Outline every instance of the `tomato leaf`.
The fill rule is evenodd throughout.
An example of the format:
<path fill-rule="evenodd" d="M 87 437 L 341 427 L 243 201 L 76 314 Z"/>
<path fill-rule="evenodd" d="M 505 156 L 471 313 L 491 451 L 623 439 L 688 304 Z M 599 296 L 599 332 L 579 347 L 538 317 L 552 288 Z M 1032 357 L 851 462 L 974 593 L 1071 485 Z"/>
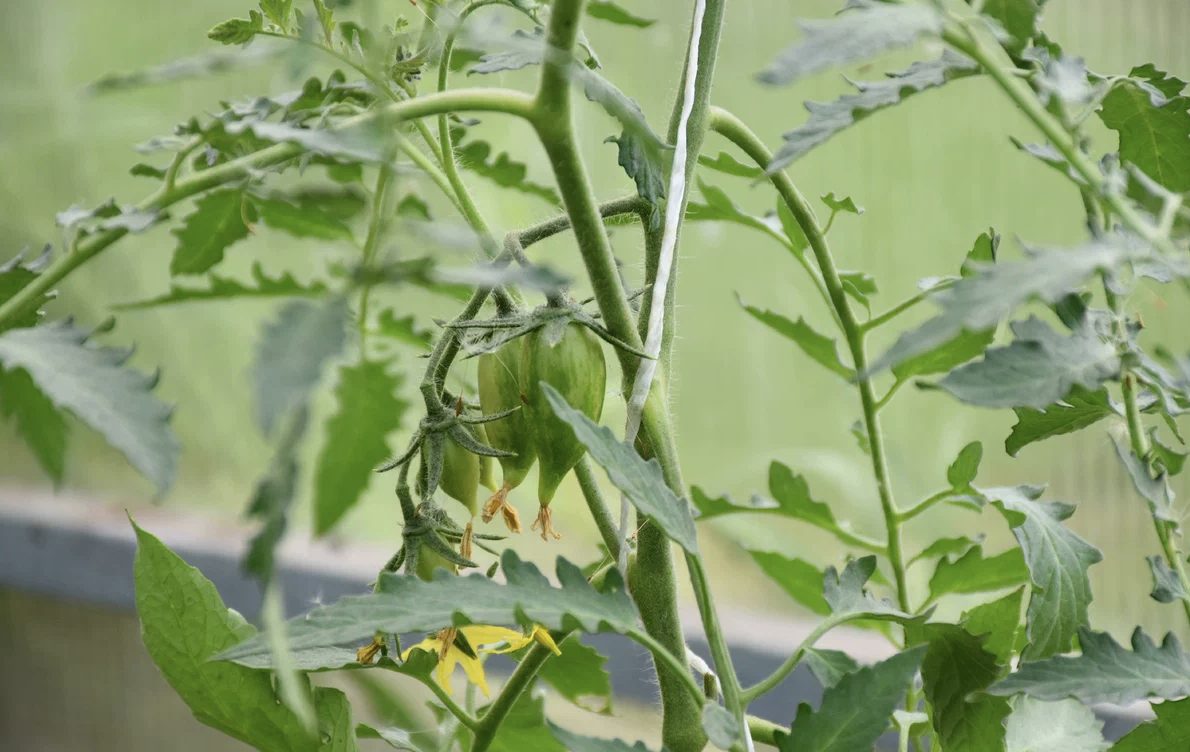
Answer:
<path fill-rule="evenodd" d="M 215 654 L 257 633 L 238 613 L 226 608 L 212 583 L 157 539 L 134 524 L 138 544 L 134 568 L 137 607 L 146 649 L 172 687 L 191 709 L 199 721 L 266 752 L 349 752 L 356 749 L 350 707 L 344 694 L 338 690 L 320 687 L 312 689 L 319 727 L 318 739 L 307 734 L 292 711 L 278 701 L 271 672 L 208 660 Z"/>
<path fill-rule="evenodd" d="M 677 496 L 665 482 L 661 468 L 656 459 L 644 460 L 632 446 L 621 441 L 606 427 L 598 425 L 581 412 L 572 408 L 558 392 L 543 381 L 541 387 L 556 415 L 573 429 L 577 438 L 587 449 L 593 460 L 603 468 L 612 482 L 633 504 L 639 511 L 649 517 L 672 539 L 690 553 L 697 553 L 697 534 L 690 505 L 685 499 Z"/>
<path fill-rule="evenodd" d="M 801 559 L 787 557 L 775 552 L 757 551 L 748 551 L 752 558 L 765 574 L 771 579 L 795 601 L 816 614 L 827 615 L 832 611 L 822 595 L 822 574 L 817 567 Z"/>
<path fill-rule="evenodd" d="M 41 391 L 24 368 L 8 369 L 0 368 L 0 416 L 14 421 L 18 433 L 56 487 L 60 485 L 64 476 L 68 429 L 64 415 L 55 406 L 52 400 Z"/>
<path fill-rule="evenodd" d="M 948 624 L 931 624 L 924 627 L 920 636 L 928 645 L 920 667 L 924 694 L 931 710 L 930 716 L 934 730 L 944 748 L 974 752 L 1003 752 L 1005 747 L 1003 722 L 1010 712 L 1009 702 L 1003 698 L 977 694 L 999 678 L 1000 668 L 995 655 L 984 647 L 984 640 L 971 634 L 960 626 Z"/>
<path fill-rule="evenodd" d="M 227 247 L 248 237 L 248 228 L 244 221 L 243 206 L 245 195 L 241 189 L 224 189 L 207 194 L 196 201 L 195 211 L 185 217 L 182 225 L 171 232 L 178 239 L 170 267 L 171 275 L 190 275 L 204 273 L 222 261 Z"/>
<path fill-rule="evenodd" d="M 1078 634 L 1082 654 L 1074 656 L 1054 656 L 1047 659 L 1024 664 L 1014 673 L 988 690 L 997 695 L 1025 694 L 1040 700 L 1057 700 L 1071 697 L 1090 704 L 1102 702 L 1125 704 L 1149 698 L 1175 699 L 1190 695 L 1190 656 L 1185 653 L 1176 637 L 1169 633 L 1159 647 L 1139 628 L 1132 633 L 1130 652 L 1108 635 L 1081 628 Z"/>
<path fill-rule="evenodd" d="M 790 340 L 814 361 L 850 382 L 855 376 L 854 369 L 844 365 L 838 352 L 836 340 L 821 334 L 815 330 L 801 317 L 795 322 L 777 313 L 740 302 L 744 310 L 754 318 Z"/>
<path fill-rule="evenodd" d="M 910 45 L 923 36 L 939 34 L 942 28 L 942 18 L 934 8 L 923 5 L 887 5 L 876 2 L 860 2 L 851 4 L 859 7 L 827 20 L 810 20 L 798 22 L 805 38 L 782 51 L 775 61 L 757 76 L 762 83 L 773 85 L 790 84 L 806 76 L 829 68 L 861 62 L 888 51 Z"/>
<path fill-rule="evenodd" d="M 324 283 L 317 281 L 306 283 L 299 282 L 290 272 L 284 272 L 275 277 L 269 277 L 257 261 L 252 268 L 250 282 L 244 282 L 228 277 L 223 277 L 212 273 L 207 276 L 206 287 L 190 287 L 173 283 L 169 292 L 158 297 L 116 305 L 116 310 L 137 310 L 193 302 L 200 302 L 244 298 L 295 297 L 321 297 L 329 290 Z"/>
<path fill-rule="evenodd" d="M 1091 391 L 1098 389 L 1103 382 L 1118 375 L 1120 359 L 1115 347 L 1089 326 L 1081 326 L 1069 336 L 1060 335 L 1035 316 L 1010 325 L 1015 338 L 1009 346 L 987 350 L 982 360 L 963 365 L 948 374 L 935 385 L 964 402 L 983 407 L 1025 407 L 1039 410 L 1064 399 L 1076 386 Z"/>
<path fill-rule="evenodd" d="M 941 310 L 940 314 L 900 337 L 892 348 L 874 362 L 869 371 L 876 372 L 931 350 L 964 332 L 982 332 L 990 329 L 1006 318 L 1019 306 L 1034 299 L 1053 304 L 1081 286 L 1092 275 L 1105 271 L 1111 271 L 1131 261 L 1151 257 L 1151 251 L 1120 235 L 1113 235 L 1071 250 L 1032 250 L 1024 261 L 975 268 L 975 273 L 932 295 L 931 299 Z"/>
<path fill-rule="evenodd" d="M 381 573 L 376 593 L 344 597 L 332 605 L 319 607 L 288 624 L 289 644 L 295 653 L 307 649 L 349 644 L 371 638 L 378 630 L 388 633 L 430 632 L 452 624 L 471 623 L 510 626 L 528 622 L 554 629 L 579 628 L 588 632 L 608 631 L 625 632 L 638 628 L 639 616 L 616 570 L 609 571 L 603 591 L 594 589 L 576 566 L 559 557 L 556 569 L 559 586 L 554 588 L 534 564 L 523 562 L 512 549 L 506 549 L 501 559 L 501 570 L 507 581 L 501 584 L 480 574 L 453 576 L 440 570 L 434 580 L 428 582 L 411 575 Z M 267 642 L 256 636 L 219 655 L 220 660 L 246 659 L 269 651 Z"/>
<path fill-rule="evenodd" d="M 1022 448 L 1032 443 L 1083 429 L 1117 412 L 1105 388 L 1090 391 L 1076 385 L 1061 400 L 1040 409 L 1025 407 L 1013 408 L 1018 420 L 1005 442 L 1005 451 L 1014 458 Z"/>
<path fill-rule="evenodd" d="M 1014 699 L 1011 714 L 1006 721 L 1005 752 L 1103 752 L 1111 746 L 1102 736 L 1103 721 L 1097 718 L 1091 709 L 1075 700 L 1064 700 L 1056 702 L 1045 702 L 1025 696 Z"/>
<path fill-rule="evenodd" d="M 1114 752 L 1167 752 L 1190 747 L 1190 699 L 1153 703 L 1152 707 L 1157 719 L 1138 726 L 1118 741 L 1112 748 Z"/>
<path fill-rule="evenodd" d="M 409 405 L 399 397 L 400 379 L 391 374 L 386 363 L 365 360 L 357 364 L 340 368 L 337 390 L 338 409 L 326 424 L 323 447 L 317 460 L 314 483 L 314 527 L 316 535 L 327 532 L 356 504 L 369 482 L 373 470 L 392 454 L 386 438 L 400 426 L 402 417 Z"/>
<path fill-rule="evenodd" d="M 563 697 L 575 705 L 591 712 L 609 715 L 612 711 L 612 689 L 610 676 L 606 668 L 607 658 L 591 647 L 580 641 L 577 636 L 572 636 L 559 646 L 562 652 L 544 663 L 539 672 L 539 677 L 549 684 Z"/>
<path fill-rule="evenodd" d="M 318 382 L 325 363 L 337 355 L 344 348 L 349 313 L 345 299 L 338 298 L 324 302 L 294 300 L 282 307 L 276 319 L 266 324 L 262 331 L 252 371 L 258 425 L 266 435 L 271 435 L 279 421 L 292 409 L 304 403 L 309 393 Z"/>
<path fill-rule="evenodd" d="M 870 667 L 863 668 L 842 678 L 836 685 L 827 689 L 817 712 L 805 703 L 800 705 L 789 733 L 777 732 L 775 736 L 777 747 L 782 752 L 813 750 L 817 752 L 851 752 L 871 748 L 888 727 L 891 715 L 904 698 L 921 662 L 925 648 L 919 646 Z"/>
<path fill-rule="evenodd" d="M 1029 643 L 1024 652 L 1024 660 L 1035 660 L 1068 650 L 1077 630 L 1088 623 L 1087 608 L 1092 598 L 1087 569 L 1103 559 L 1100 552 L 1060 523 L 1073 515 L 1074 507 L 1060 502 L 1038 502 L 1042 489 L 1024 486 L 1010 488 L 982 489 L 983 493 L 1006 519 L 1023 552 L 1033 585 L 1027 616 Z"/>
<path fill-rule="evenodd" d="M 648 28 L 657 22 L 652 19 L 648 19 L 634 15 L 616 3 L 609 0 L 591 0 L 586 7 L 587 14 L 593 18 L 606 21 L 620 25 L 642 28 Z"/>
<path fill-rule="evenodd" d="M 1021 550 L 1016 547 L 995 556 L 984 558 L 982 546 L 976 545 L 956 559 L 941 558 L 930 581 L 930 598 L 934 600 L 948 594 L 962 594 L 995 591 L 1020 585 L 1030 578 Z"/>
<path fill-rule="evenodd" d="M 13 329 L 0 333 L 0 364 L 9 369 L 25 369 L 40 392 L 57 408 L 67 410 L 105 437 L 110 444 L 122 452 L 132 466 L 153 483 L 162 494 L 172 485 L 176 472 L 178 443 L 169 426 L 172 409 L 152 395 L 159 375 L 147 376 L 123 366 L 132 352 L 88 345 L 90 335 L 68 321 L 33 328 Z"/>

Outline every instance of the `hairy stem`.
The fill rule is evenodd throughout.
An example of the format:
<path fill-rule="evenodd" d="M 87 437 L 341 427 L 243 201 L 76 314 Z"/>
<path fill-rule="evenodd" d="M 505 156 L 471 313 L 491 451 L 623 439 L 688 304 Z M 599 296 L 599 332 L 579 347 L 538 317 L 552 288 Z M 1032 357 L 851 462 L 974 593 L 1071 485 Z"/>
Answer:
<path fill-rule="evenodd" d="M 570 60 L 583 8 L 583 0 L 559 0 L 552 6 L 534 124 L 548 157 L 577 237 L 579 250 L 607 329 L 615 336 L 638 350 L 642 344 L 622 285 L 607 235 L 596 207 L 586 169 L 574 141 L 569 80 Z M 630 576 L 630 585 L 648 633 L 685 669 L 685 642 L 677 612 L 676 587 L 667 542 L 658 542 L 649 553 L 639 551 L 636 570 L 640 570 L 647 561 L 655 566 L 643 577 Z M 662 737 L 674 752 L 701 749 L 705 743 L 700 721 L 700 703 L 686 691 L 689 673 L 658 662 L 657 669 L 664 711 Z M 655 450 L 668 484 L 680 493 L 684 488 L 667 414 L 655 391 L 646 402 L 641 421 L 645 435 Z M 637 366 L 636 358 L 617 349 L 626 383 L 630 383 Z"/>

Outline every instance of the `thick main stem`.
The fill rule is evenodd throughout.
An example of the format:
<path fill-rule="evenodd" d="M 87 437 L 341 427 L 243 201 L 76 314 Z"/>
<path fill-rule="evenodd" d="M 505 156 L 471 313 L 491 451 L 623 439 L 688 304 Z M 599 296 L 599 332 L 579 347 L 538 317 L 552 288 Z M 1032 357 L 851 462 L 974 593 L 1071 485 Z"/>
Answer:
<path fill-rule="evenodd" d="M 535 125 L 548 157 L 574 229 L 579 250 L 607 329 L 616 337 L 638 350 L 642 344 L 622 285 L 608 238 L 598 213 L 586 169 L 574 140 L 570 91 L 571 52 L 575 43 L 584 3 L 580 0 L 559 0 L 553 4 L 546 42 L 546 52 L 537 99 Z M 630 577 L 630 584 L 648 634 L 670 653 L 684 662 L 685 642 L 677 612 L 676 587 L 667 542 L 660 542 L 648 552 L 638 552 L 637 572 L 643 565 L 642 556 L 655 566 L 646 577 Z M 662 735 L 667 746 L 676 752 L 700 750 L 706 742 L 701 726 L 701 708 L 685 689 L 688 677 L 674 672 L 670 666 L 656 665 L 664 711 Z M 680 493 L 684 487 L 676 457 L 668 416 L 654 389 L 643 410 L 642 427 L 661 464 L 668 484 Z M 638 365 L 635 356 L 617 350 L 626 383 L 630 383 Z"/>
<path fill-rule="evenodd" d="M 857 384 L 871 451 L 872 467 L 887 533 L 887 550 L 895 581 L 898 604 L 906 612 L 911 611 L 903 552 L 901 523 L 894 499 L 887 463 L 883 436 L 878 413 L 880 409 L 870 380 L 862 375 L 867 371 L 866 332 L 855 316 L 845 292 L 826 239 L 818 225 L 810 206 L 784 171 L 779 171 L 770 175 L 770 180 L 807 237 L 852 356 L 854 368 L 861 377 Z M 767 168 L 773 157 L 764 144 L 743 122 L 725 110 L 714 108 L 712 112 L 711 128 L 737 145 L 760 167 Z"/>

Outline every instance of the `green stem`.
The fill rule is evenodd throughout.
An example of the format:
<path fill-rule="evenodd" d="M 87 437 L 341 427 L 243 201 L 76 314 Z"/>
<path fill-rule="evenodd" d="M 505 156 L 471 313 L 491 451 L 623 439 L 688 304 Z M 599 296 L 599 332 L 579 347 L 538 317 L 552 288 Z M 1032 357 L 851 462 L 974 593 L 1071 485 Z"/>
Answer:
<path fill-rule="evenodd" d="M 426 686 L 430 689 L 445 709 L 453 715 L 462 725 L 473 731 L 477 730 L 479 726 L 479 720 L 474 717 L 462 707 L 458 705 L 446 690 L 440 686 L 430 677 L 422 682 Z"/>
<path fill-rule="evenodd" d="M 388 190 L 393 174 L 392 168 L 388 165 L 382 165 L 379 169 L 373 195 L 371 211 L 367 233 L 362 251 L 362 261 L 365 268 L 370 267 L 375 258 L 383 228 Z M 368 311 L 372 284 L 365 284 L 361 290 L 358 317 L 358 328 L 360 340 L 360 352 L 366 356 Z"/>
<path fill-rule="evenodd" d="M 619 556 L 619 546 L 617 526 L 600 490 L 593 471 L 589 457 L 584 456 L 575 467 L 573 471 L 593 519 L 603 541 L 613 559 L 617 560 Z"/>
<path fill-rule="evenodd" d="M 716 672 L 723 691 L 724 706 L 740 722 L 742 733 L 748 733 L 745 710 L 746 706 L 739 680 L 734 668 L 726 637 L 718 620 L 705 570 L 703 566 L 701 555 L 686 553 L 686 562 L 690 577 L 691 583 L 702 618 L 706 638 L 711 650 Z"/>
<path fill-rule="evenodd" d="M 808 239 L 846 338 L 856 373 L 863 374 L 867 371 L 866 336 L 854 314 L 843 287 L 826 239 L 819 227 L 810 206 L 784 170 L 771 174 L 770 179 Z M 862 377 L 857 383 L 865 425 L 868 433 L 872 467 L 887 533 L 887 555 L 894 574 L 898 602 L 902 610 L 908 611 L 910 602 L 904 562 L 901 526 L 891 486 L 877 401 L 870 378 Z M 733 142 L 763 169 L 772 161 L 772 155 L 760 139 L 739 119 L 725 110 L 714 108 L 712 114 L 712 128 Z"/>
<path fill-rule="evenodd" d="M 947 489 L 933 495 L 907 510 L 901 511 L 898 515 L 899 520 L 904 523 L 918 516 L 934 506 L 949 499 L 954 498 L 955 494 L 953 490 Z"/>
<path fill-rule="evenodd" d="M 960 21 L 957 28 L 949 27 L 944 30 L 943 41 L 979 63 L 997 85 L 1058 150 L 1080 177 L 1128 228 L 1149 243 L 1163 252 L 1172 255 L 1177 252 L 1174 244 L 1138 212 L 1124 194 L 1109 187 L 1097 164 L 1080 149 L 1077 141 L 1058 119 L 1049 113 L 1026 81 L 1015 74 L 1015 67 L 1000 45 L 990 40 L 987 33 L 968 21 Z"/>
<path fill-rule="evenodd" d="M 500 112 L 530 119 L 533 109 L 532 99 L 521 92 L 504 89 L 460 89 L 394 103 L 343 122 L 339 129 L 354 127 L 381 117 L 399 121 L 417 119 L 450 111 Z M 291 143 L 281 143 L 188 176 L 177 181 L 171 189 L 161 189 L 136 205 L 135 209 L 148 212 L 159 211 L 201 192 L 233 182 L 255 178 L 259 170 L 283 163 L 303 153 L 303 146 Z M 72 254 L 60 257 L 31 282 L 0 306 L 0 328 L 75 270 L 129 233 L 126 229 L 118 228 L 98 232 L 82 241 Z"/>
<path fill-rule="evenodd" d="M 1127 359 L 1123 358 L 1120 379 L 1131 450 L 1139 461 L 1145 465 L 1145 472 L 1151 471 L 1149 459 L 1150 449 L 1139 408 L 1135 377 L 1131 371 Z M 1159 518 L 1156 514 L 1150 514 L 1153 525 L 1167 563 L 1174 572 L 1185 591 L 1190 593 L 1190 576 L 1187 572 L 1184 555 L 1175 540 L 1176 524 Z M 1127 335 L 1122 302 L 1105 280 L 1103 285 L 1107 302 L 1114 315 L 1117 336 L 1123 340 Z M 1190 622 L 1190 602 L 1180 599 L 1186 616 Z"/>
<path fill-rule="evenodd" d="M 756 684 L 741 691 L 743 703 L 748 704 L 775 688 L 799 665 L 807 650 L 813 646 L 827 632 L 842 623 L 841 619 L 834 617 L 827 617 L 808 635 L 802 641 L 791 655 L 770 675 Z"/>
<path fill-rule="evenodd" d="M 575 232 L 578 247 L 607 329 L 615 336 L 638 350 L 642 344 L 623 288 L 607 234 L 596 207 L 586 169 L 574 141 L 569 80 L 570 60 L 583 8 L 583 0 L 559 0 L 552 5 L 534 123 L 548 157 Z M 685 663 L 685 642 L 676 607 L 676 585 L 667 540 L 649 525 L 642 531 L 636 566 L 630 573 L 630 585 L 648 634 L 676 659 L 680 670 L 661 662 L 656 665 L 663 706 L 663 740 L 673 752 L 700 750 L 706 743 L 701 727 L 701 700 L 690 697 L 686 686 L 692 681 Z M 642 431 L 659 461 L 668 484 L 679 493 L 685 492 L 667 412 L 658 397 L 662 390 L 653 389 L 642 413 Z M 631 383 L 637 367 L 636 358 L 617 349 L 626 384 Z M 660 535 L 661 541 L 651 541 L 651 535 Z"/>
<path fill-rule="evenodd" d="M 490 747 L 501 724 L 523 694 L 532 684 L 542 666 L 553 654 L 549 649 L 539 644 L 534 644 L 525 655 L 488 709 L 474 727 L 475 737 L 470 752 L 484 752 Z M 557 643 L 561 643 L 570 633 L 551 633 Z"/>
<path fill-rule="evenodd" d="M 777 746 L 776 734 L 779 732 L 784 734 L 788 734 L 788 730 L 770 721 L 754 716 L 747 716 L 747 720 L 752 737 L 754 741 L 772 746 Z"/>

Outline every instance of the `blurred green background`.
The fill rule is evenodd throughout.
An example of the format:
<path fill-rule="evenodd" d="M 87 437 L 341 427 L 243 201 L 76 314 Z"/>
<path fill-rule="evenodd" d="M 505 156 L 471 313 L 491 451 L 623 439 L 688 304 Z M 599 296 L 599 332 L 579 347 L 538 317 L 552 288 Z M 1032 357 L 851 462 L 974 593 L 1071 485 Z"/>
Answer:
<path fill-rule="evenodd" d="M 85 94 L 85 84 L 110 71 L 128 71 L 213 49 L 204 34 L 213 23 L 248 11 L 244 0 L 174 3 L 139 0 L 4 0 L 0 30 L 0 262 L 22 248 L 59 241 L 53 213 L 74 204 L 137 200 L 153 187 L 127 169 L 144 158 L 130 148 L 195 113 L 216 111 L 219 101 L 293 89 L 303 76 L 329 70 L 324 60 L 289 56 L 214 77 L 99 96 Z M 795 264 L 774 244 L 739 227 L 690 225 L 681 248 L 674 407 L 687 478 L 709 492 L 763 493 L 768 462 L 776 458 L 808 476 L 814 494 L 860 530 L 881 536 L 878 504 L 866 461 L 849 430 L 860 413 L 855 392 L 740 311 L 735 296 L 830 330 L 830 318 Z M 848 194 L 867 209 L 861 217 L 841 216 L 830 236 L 841 268 L 868 270 L 880 283 L 875 312 L 913 293 L 921 277 L 954 273 L 975 237 L 990 226 L 1003 234 L 1002 257 L 1019 256 L 1018 237 L 1037 244 L 1071 244 L 1084 236 L 1079 198 L 1059 176 L 1015 150 L 1008 136 L 1035 142 L 1039 137 L 986 80 L 963 81 L 867 120 L 795 165 L 792 173 L 807 195 Z M 1124 479 L 1102 428 L 1028 447 L 1014 460 L 1002 450 L 1014 416 L 961 406 L 943 394 L 906 388 L 884 415 L 897 497 L 904 506 L 941 488 L 946 465 L 969 440 L 984 441 L 983 486 L 1049 481 L 1052 497 L 1080 505 L 1072 525 L 1107 555 L 1094 569 L 1093 621 L 1120 634 L 1139 622 L 1151 630 L 1179 629 L 1176 609 L 1152 604 L 1144 556 L 1157 550 L 1142 503 Z M 162 504 L 238 515 L 270 452 L 252 426 L 248 369 L 259 328 L 276 303 L 197 304 L 121 315 L 108 344 L 137 344 L 136 366 L 164 369 L 159 394 L 177 405 L 174 425 L 184 444 L 179 482 Z M 837 71 L 783 89 L 764 88 L 751 77 L 797 34 L 791 17 L 828 15 L 838 2 L 755 0 L 729 4 L 713 101 L 743 116 L 775 148 L 781 132 L 804 122 L 803 100 L 831 98 L 845 89 Z M 1048 33 L 1099 72 L 1122 72 L 1149 60 L 1183 78 L 1190 74 L 1190 6 L 1183 0 L 1051 0 L 1045 16 Z M 663 128 L 676 87 L 688 21 L 686 4 L 623 1 L 625 6 L 661 22 L 638 32 L 591 21 L 586 28 L 610 78 L 641 103 L 654 127 Z M 125 241 L 69 279 L 51 313 L 98 324 L 113 305 L 165 291 L 173 238 L 159 228 Z M 717 582 L 726 602 L 742 607 L 787 608 L 734 544 L 779 550 L 826 565 L 843 556 L 833 542 L 803 527 L 728 521 L 714 528 Z M 93 434 L 79 425 L 73 433 L 66 484 L 130 507 L 151 503 L 151 489 Z M 308 278 L 343 251 L 266 232 L 232 249 L 221 271 L 242 275 L 256 259 L 272 272 L 288 269 Z M 616 130 L 601 110 L 583 103 L 578 124 L 599 196 L 611 198 L 631 189 L 604 138 Z M 1169 290 L 1143 288 L 1129 303 L 1144 314 L 1148 337 L 1183 353 L 1189 345 L 1186 297 Z M 342 536 L 397 539 L 398 529 L 390 479 L 381 476 L 342 527 Z M 567 540 L 547 548 L 528 535 L 516 544 L 539 556 L 591 557 L 593 536 L 584 526 L 576 489 L 568 480 L 556 505 Z M 553 214 L 544 203 L 501 194 L 473 175 L 467 177 L 492 225 L 505 231 Z M 959 530 L 1008 541 L 1000 517 L 947 511 L 913 523 L 910 547 Z M 488 117 L 474 132 L 528 164 L 532 178 L 550 182 L 543 154 L 519 123 Z M 0 483 L 42 486 L 46 481 L 8 426 L 0 426 Z M 731 189 L 739 202 L 760 213 L 773 207 L 771 189 L 708 171 L 702 178 Z M 452 313 L 449 301 L 401 291 L 384 298 L 395 310 L 445 318 Z M 573 243 L 563 236 L 533 249 L 534 259 L 577 272 Z M 613 234 L 618 253 L 635 279 L 641 272 L 639 232 L 624 227 Z M 933 51 L 916 50 L 845 74 L 870 79 Z M 529 71 L 457 83 L 531 87 L 535 73 Z M 407 0 L 374 3 L 378 18 L 420 14 Z M 400 367 L 411 376 L 420 368 L 414 352 L 404 351 Z M 308 505 L 296 510 L 297 535 L 305 535 Z M 1091 127 L 1104 149 L 1114 148 L 1112 134 Z M 712 134 L 705 147 L 710 154 L 730 147 Z M 317 423 L 323 423 L 334 403 L 324 394 Z M 914 569 L 920 599 L 929 571 Z M 522 495 L 522 515 L 532 515 L 532 494 Z M 622 413 L 610 408 L 605 422 L 619 426 Z M 306 447 L 312 458 L 322 440 L 316 433 Z M 470 361 L 459 373 L 474 376 Z"/>

